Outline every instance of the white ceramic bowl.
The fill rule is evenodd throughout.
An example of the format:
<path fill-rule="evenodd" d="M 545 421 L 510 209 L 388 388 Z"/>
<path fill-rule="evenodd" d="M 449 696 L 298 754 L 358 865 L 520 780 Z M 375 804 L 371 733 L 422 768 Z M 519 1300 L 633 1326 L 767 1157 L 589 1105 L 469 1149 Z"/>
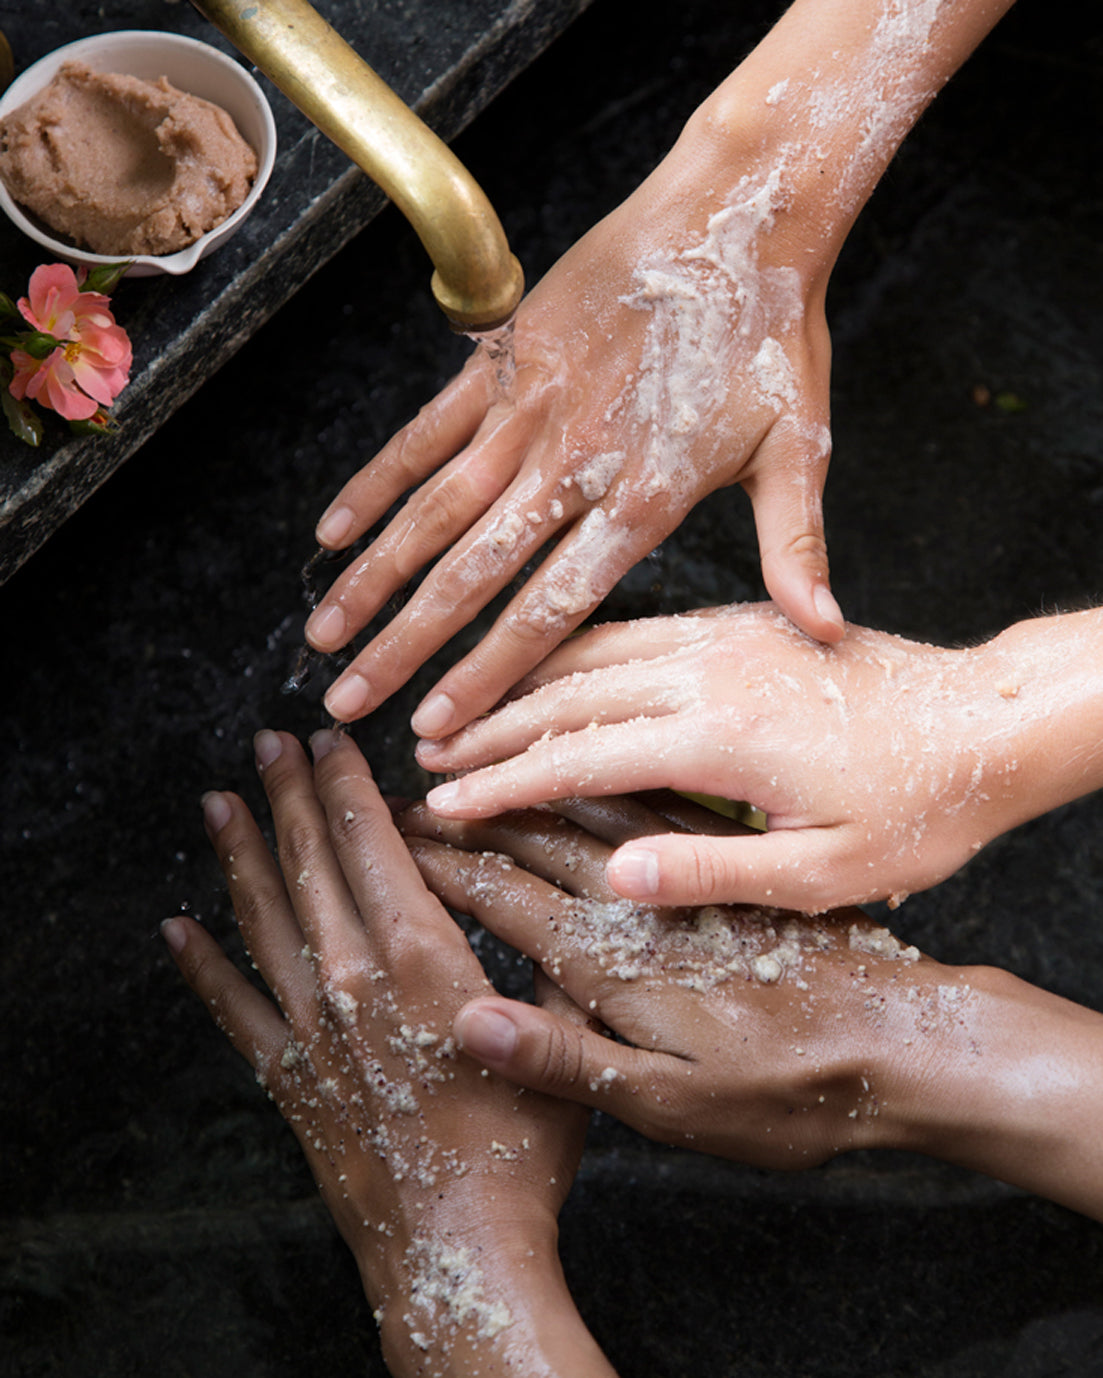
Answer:
<path fill-rule="evenodd" d="M 272 171 L 276 149 L 275 122 L 268 102 L 256 81 L 239 62 L 211 46 L 186 36 L 157 31 L 127 30 L 84 38 L 53 51 L 28 68 L 0 96 L 0 117 L 22 105 L 51 81 L 63 62 L 76 59 L 101 72 L 130 75 L 151 81 L 163 76 L 177 88 L 222 106 L 257 154 L 259 172 L 243 204 L 222 223 L 181 251 L 163 256 L 135 256 L 128 275 L 185 274 L 235 232 L 254 208 Z M 18 205 L 0 181 L 0 207 L 21 231 L 50 251 L 58 260 L 92 266 L 118 259 L 81 250 L 53 236 L 45 225 Z"/>

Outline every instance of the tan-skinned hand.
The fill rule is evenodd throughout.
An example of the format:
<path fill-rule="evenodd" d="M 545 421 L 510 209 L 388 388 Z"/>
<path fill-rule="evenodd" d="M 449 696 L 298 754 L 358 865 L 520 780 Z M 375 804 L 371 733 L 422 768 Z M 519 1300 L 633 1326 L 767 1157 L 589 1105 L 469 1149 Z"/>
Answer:
<path fill-rule="evenodd" d="M 618 899 L 603 878 L 611 846 L 655 826 L 704 826 L 719 836 L 743 830 L 674 796 L 648 796 L 662 814 L 633 799 L 564 802 L 552 810 L 523 810 L 481 823 L 445 821 L 420 804 L 404 812 L 399 821 L 425 882 L 449 907 L 465 912 L 527 955 L 621 1040 L 566 1025 L 552 1014 L 498 999 L 478 1000 L 464 1009 L 454 1026 L 463 1046 L 487 1064 L 525 1085 L 604 1109 L 650 1137 L 762 1166 L 792 1168 L 818 1163 L 845 1149 L 876 1144 L 890 1132 L 894 1086 L 876 1072 L 883 1043 L 914 1034 L 918 1010 L 890 997 L 895 986 L 924 987 L 932 1009 L 936 979 L 924 983 L 925 960 L 853 908 L 814 921 L 781 911 L 708 906 L 703 911 L 636 906 Z"/>
<path fill-rule="evenodd" d="M 818 1163 L 849 1148 L 912 1149 L 995 1176 L 1103 1218 L 1103 1151 L 1099 1150 L 1103 1017 L 990 967 L 947 967 L 904 946 L 857 909 L 814 919 L 790 913 L 709 906 L 699 910 L 662 910 L 615 901 L 603 880 L 609 848 L 661 825 L 730 835 L 735 825 L 663 793 L 642 799 L 567 801 L 550 810 L 525 811 L 478 823 L 440 820 L 422 805 L 403 814 L 402 825 L 422 875 L 441 897 L 532 957 L 569 996 L 617 1035 L 616 1041 L 543 1010 L 496 997 L 478 998 L 459 1012 L 453 1027 L 464 1051 L 520 1085 L 604 1109 L 649 1137 L 768 1167 L 791 1169 Z"/>
<path fill-rule="evenodd" d="M 610 1378 L 612 1372 L 578 1318 L 563 1281 L 555 1248 L 556 1218 L 578 1165 L 586 1119 L 580 1108 L 518 1091 L 457 1053 L 450 1022 L 466 999 L 492 991 L 462 932 L 423 885 L 358 749 L 341 734 L 317 734 L 313 769 L 293 737 L 265 731 L 256 738 L 257 760 L 272 811 L 280 857 L 278 866 L 244 803 L 230 792 L 207 795 L 204 810 L 208 833 L 222 863 L 245 944 L 278 1003 L 257 991 L 194 920 L 174 917 L 163 928 L 183 975 L 267 1089 L 295 1133 L 337 1226 L 352 1250 L 378 1321 L 388 1366 L 395 1375 L 517 1372 Z M 583 1018 L 550 987 L 549 997 L 567 1018 Z"/>

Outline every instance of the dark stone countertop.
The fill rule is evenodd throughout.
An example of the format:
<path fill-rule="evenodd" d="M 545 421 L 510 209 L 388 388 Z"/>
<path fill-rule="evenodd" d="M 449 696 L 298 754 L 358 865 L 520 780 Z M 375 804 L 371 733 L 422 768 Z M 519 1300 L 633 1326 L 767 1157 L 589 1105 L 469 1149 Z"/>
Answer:
<path fill-rule="evenodd" d="M 302 636 L 299 566 L 311 552 L 313 521 L 338 487 L 454 371 L 465 352 L 429 298 L 422 250 L 398 216 L 381 215 L 314 277 L 0 591 L 7 650 L 0 702 L 8 749 L 0 784 L 0 1029 L 0 1371 L 8 1378 L 221 1378 L 382 1377 L 377 1340 L 353 1265 L 324 1212 L 291 1134 L 177 976 L 157 937 L 158 920 L 185 907 L 231 946 L 234 924 L 198 816 L 205 788 L 234 788 L 259 807 L 250 737 L 265 724 L 306 734 L 320 723 L 320 682 L 291 698 L 279 693 Z M 835 587 L 852 620 L 945 644 L 969 642 L 1040 610 L 1099 600 L 1103 581 L 1103 208 L 1098 163 L 1103 47 L 1091 8 L 1019 6 L 951 83 L 909 139 L 850 238 L 831 288 L 835 452 L 826 503 Z M 808 1173 L 778 1176 L 657 1148 L 600 1117 L 561 1225 L 566 1270 L 587 1319 L 625 1378 L 1090 1378 L 1103 1373 L 1103 1232 L 1096 1223 L 972 1174 L 906 1155 L 854 1155 Z M 641 180 L 693 107 L 781 12 L 780 0 L 687 0 L 676 8 L 599 0 L 457 143 L 498 209 L 530 281 Z M 933 892 L 914 896 L 890 918 L 899 934 L 948 963 L 994 963 L 1096 1010 L 1103 1007 L 1103 798 L 1096 795 L 1014 831 Z M 635 616 L 761 595 L 753 523 L 739 490 L 710 497 L 608 600 L 608 616 Z M 420 794 L 407 716 L 455 645 L 355 732 L 385 789 Z M 508 953 L 480 944 L 495 977 L 515 991 L 527 978 Z M 1022 405 L 977 405 L 979 385 Z"/>
<path fill-rule="evenodd" d="M 278 155 L 272 177 L 257 208 L 232 240 L 182 278 L 128 279 L 115 295 L 116 315 L 132 337 L 136 359 L 131 381 L 112 410 L 122 429 L 110 437 L 74 437 L 51 413 L 43 446 L 33 451 L 12 437 L 4 424 L 0 439 L 0 581 L 6 578 L 284 303 L 386 204 L 380 191 L 264 77 L 259 76 L 277 123 Z M 440 6 L 429 0 L 332 0 L 315 7 L 436 132 L 449 141 L 583 9 L 588 0 L 464 0 Z M 50 51 L 82 37 L 124 29 L 156 29 L 189 35 L 233 54 L 233 48 L 199 12 L 182 0 L 112 0 L 52 7 L 0 4 L 0 27 L 12 46 L 17 74 Z M 17 297 L 46 252 L 0 215 L 0 288 Z M 375 265 L 364 263 L 356 275 L 355 290 L 363 310 L 370 310 Z M 432 268 L 426 259 L 426 291 Z"/>

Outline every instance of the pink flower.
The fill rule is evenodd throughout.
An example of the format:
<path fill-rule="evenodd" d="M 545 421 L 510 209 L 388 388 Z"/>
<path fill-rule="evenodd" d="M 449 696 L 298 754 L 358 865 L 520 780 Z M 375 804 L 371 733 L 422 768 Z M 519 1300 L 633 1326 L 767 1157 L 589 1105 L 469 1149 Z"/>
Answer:
<path fill-rule="evenodd" d="M 127 332 L 115 323 L 108 297 L 98 292 L 82 292 L 72 268 L 59 264 L 38 267 L 30 278 L 28 296 L 17 301 L 18 310 L 33 328 L 59 341 L 58 347 L 43 359 L 36 359 L 22 349 L 12 348 L 11 359 L 15 372 L 9 390 L 17 400 L 29 398 L 71 420 L 86 420 L 94 416 L 100 406 L 109 406 L 128 380 L 133 355 Z"/>

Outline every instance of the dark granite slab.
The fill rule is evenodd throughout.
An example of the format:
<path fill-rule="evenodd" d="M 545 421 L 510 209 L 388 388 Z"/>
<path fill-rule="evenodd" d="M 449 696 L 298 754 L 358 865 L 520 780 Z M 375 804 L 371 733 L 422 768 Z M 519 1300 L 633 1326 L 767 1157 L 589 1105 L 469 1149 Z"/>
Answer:
<path fill-rule="evenodd" d="M 273 176 L 257 209 L 231 242 L 182 279 L 158 278 L 126 281 L 116 294 L 116 315 L 131 334 L 136 355 L 132 379 L 114 410 L 122 429 L 111 437 L 75 438 L 52 416 L 46 439 L 37 452 L 0 433 L 0 580 L 6 578 L 316 271 L 383 207 L 386 198 L 265 79 L 259 78 L 276 114 L 279 150 Z M 539 4 L 502 0 L 451 0 L 443 6 L 430 0 L 325 0 L 316 8 L 446 141 L 454 136 L 584 8 L 588 0 L 540 0 Z M 182 0 L 112 0 L 104 4 L 33 5 L 0 3 L 0 27 L 12 46 L 17 73 L 57 47 L 92 34 L 130 28 L 161 29 L 198 38 L 228 52 L 235 51 L 202 15 Z M 44 252 L 0 216 L 0 289 L 17 296 Z M 348 292 L 357 310 L 370 312 L 380 265 L 364 261 L 350 280 Z M 426 291 L 432 268 L 426 260 Z"/>
<path fill-rule="evenodd" d="M 464 353 L 429 298 L 422 250 L 397 217 L 381 216 L 320 272 L 0 592 L 7 659 L 0 694 L 7 749 L 0 792 L 0 1373 L 10 1378 L 352 1378 L 384 1372 L 355 1271 L 325 1215 L 290 1134 L 177 976 L 156 935 L 160 918 L 187 907 L 230 945 L 234 928 L 200 824 L 198 798 L 207 787 L 234 787 L 259 804 L 249 740 L 265 724 L 306 734 L 320 722 L 319 683 L 288 699 L 278 689 L 294 661 L 303 620 L 298 575 L 318 513 L 344 479 L 454 371 Z M 1091 11 L 1018 5 L 916 129 L 850 240 L 832 291 L 835 453 L 826 506 L 837 593 L 852 619 L 937 641 L 971 640 L 1036 611 L 1100 598 L 1103 581 L 1103 210 L 1098 165 L 1103 46 Z M 562 1223 L 568 1276 L 596 1333 L 626 1378 L 1091 1378 L 1103 1373 L 1103 1230 L 1093 1222 L 969 1174 L 903 1155 L 851 1157 L 805 1175 L 775 1176 L 658 1149 L 600 1119 Z M 600 0 L 458 142 L 500 211 L 531 280 L 641 179 L 696 103 L 782 10 L 779 0 L 687 0 L 676 8 Z M 1099 1010 L 1103 1005 L 1103 801 L 1097 795 L 1014 832 L 932 893 L 912 897 L 891 919 L 902 935 L 948 962 L 992 962 Z M 633 616 L 760 594 L 752 521 L 740 492 L 716 494 L 610 597 L 609 615 Z M 421 792 L 406 720 L 441 660 L 355 732 L 379 779 L 395 792 Z M 516 991 L 526 977 L 508 955 L 480 945 L 499 981 Z M 977 405 L 976 386 L 1017 395 L 1021 408 Z M 372 264 L 370 311 L 347 293 Z M 308 334 L 326 343 L 307 357 L 293 346 Z"/>

